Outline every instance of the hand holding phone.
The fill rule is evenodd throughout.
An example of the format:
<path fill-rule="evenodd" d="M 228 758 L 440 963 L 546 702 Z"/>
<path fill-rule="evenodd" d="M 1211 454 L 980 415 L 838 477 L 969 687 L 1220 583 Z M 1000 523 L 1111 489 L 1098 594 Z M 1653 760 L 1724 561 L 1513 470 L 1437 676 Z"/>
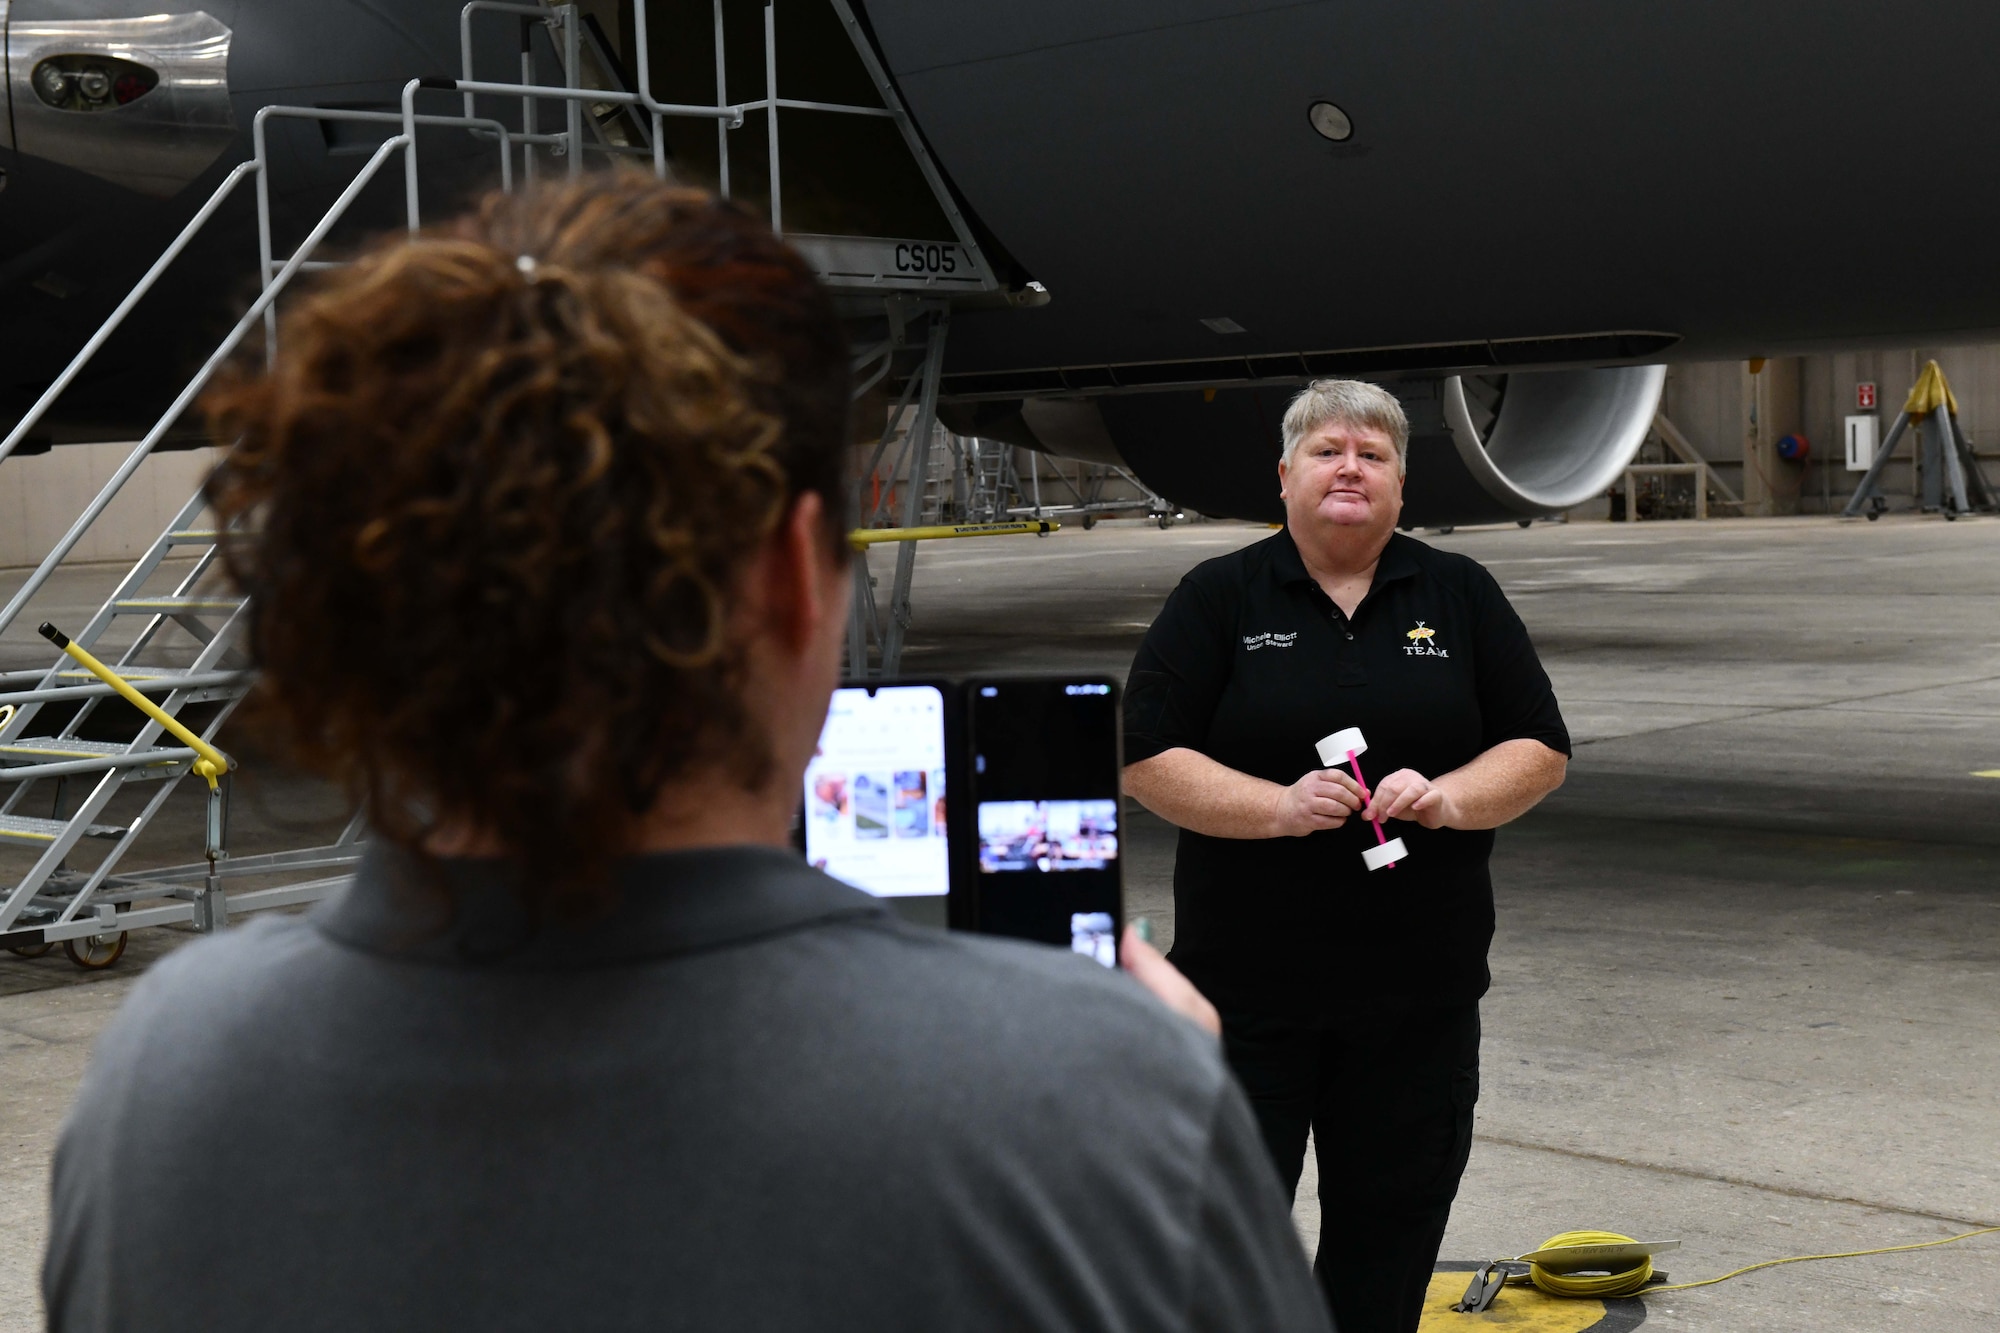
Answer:
<path fill-rule="evenodd" d="M 1219 1015 L 1213 1004 L 1133 926 L 1127 926 L 1123 941 L 1121 966 L 1140 984 L 1171 1010 L 1186 1018 L 1211 1035 L 1219 1038 L 1221 1030 Z"/>

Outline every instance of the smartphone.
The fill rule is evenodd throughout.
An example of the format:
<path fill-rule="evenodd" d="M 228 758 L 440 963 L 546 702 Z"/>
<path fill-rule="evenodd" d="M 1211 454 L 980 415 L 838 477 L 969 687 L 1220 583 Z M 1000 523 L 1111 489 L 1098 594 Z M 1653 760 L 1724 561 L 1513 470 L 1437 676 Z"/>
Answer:
<path fill-rule="evenodd" d="M 1118 685 L 1104 676 L 974 680 L 965 686 L 970 867 L 963 876 L 970 902 L 953 916 L 974 930 L 1064 946 L 1112 967 L 1118 963 L 1117 943 L 1123 927 L 1120 710 Z"/>
<path fill-rule="evenodd" d="M 798 844 L 810 864 L 857 888 L 893 901 L 902 916 L 940 926 L 945 924 L 954 859 L 952 804 L 948 789 L 956 721 L 952 687 L 936 680 L 844 685 L 833 692 L 817 748 L 804 773 Z"/>

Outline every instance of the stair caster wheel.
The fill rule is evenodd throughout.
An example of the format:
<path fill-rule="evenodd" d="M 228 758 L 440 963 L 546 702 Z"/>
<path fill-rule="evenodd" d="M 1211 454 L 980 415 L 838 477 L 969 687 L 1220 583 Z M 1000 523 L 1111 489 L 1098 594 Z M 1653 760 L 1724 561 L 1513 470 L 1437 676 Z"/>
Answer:
<path fill-rule="evenodd" d="M 1081 520 L 1081 525 L 1086 532 L 1093 529 L 1097 522 L 1097 517 L 1093 514 L 1085 514 Z"/>
<path fill-rule="evenodd" d="M 73 964 L 85 970 L 101 970 L 109 968 L 121 958 L 127 947 L 129 932 L 120 931 L 114 940 L 107 942 L 93 936 L 64 941 L 64 950 Z"/>
<path fill-rule="evenodd" d="M 1532 519 L 1516 519 L 1517 527 L 1522 529 L 1526 529 L 1530 528 L 1532 524 Z"/>
<path fill-rule="evenodd" d="M 51 941 L 44 941 L 40 944 L 13 946 L 9 946 L 9 952 L 26 959 L 37 959 L 45 956 L 53 950 L 56 945 Z"/>

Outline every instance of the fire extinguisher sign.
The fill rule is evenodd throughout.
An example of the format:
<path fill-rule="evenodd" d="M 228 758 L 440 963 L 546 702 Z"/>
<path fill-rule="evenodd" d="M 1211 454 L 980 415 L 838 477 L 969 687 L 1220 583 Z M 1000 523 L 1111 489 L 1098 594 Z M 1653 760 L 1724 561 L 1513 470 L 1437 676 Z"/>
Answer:
<path fill-rule="evenodd" d="M 1877 385 L 1873 382 L 1859 382 L 1856 386 L 1856 410 L 1874 410 L 1877 406 Z"/>

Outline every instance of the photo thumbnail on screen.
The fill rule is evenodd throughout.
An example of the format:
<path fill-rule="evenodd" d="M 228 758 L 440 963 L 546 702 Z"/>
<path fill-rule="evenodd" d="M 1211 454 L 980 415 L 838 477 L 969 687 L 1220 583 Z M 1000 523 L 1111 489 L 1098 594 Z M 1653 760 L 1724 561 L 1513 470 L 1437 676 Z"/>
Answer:
<path fill-rule="evenodd" d="M 1116 860 L 1118 807 L 1116 799 L 982 802 L 978 808 L 979 858 L 982 873 L 1088 871 L 1108 869 Z"/>
<path fill-rule="evenodd" d="M 1078 912 L 1071 915 L 1071 947 L 1073 952 L 1089 957 L 1107 967 L 1117 967 L 1117 951 L 1116 928 L 1112 914 L 1105 912 Z"/>
<path fill-rule="evenodd" d="M 936 686 L 841 688 L 833 693 L 820 741 L 804 775 L 804 841 L 809 864 L 876 896 L 944 896 L 949 887 L 945 783 L 944 696 Z"/>

